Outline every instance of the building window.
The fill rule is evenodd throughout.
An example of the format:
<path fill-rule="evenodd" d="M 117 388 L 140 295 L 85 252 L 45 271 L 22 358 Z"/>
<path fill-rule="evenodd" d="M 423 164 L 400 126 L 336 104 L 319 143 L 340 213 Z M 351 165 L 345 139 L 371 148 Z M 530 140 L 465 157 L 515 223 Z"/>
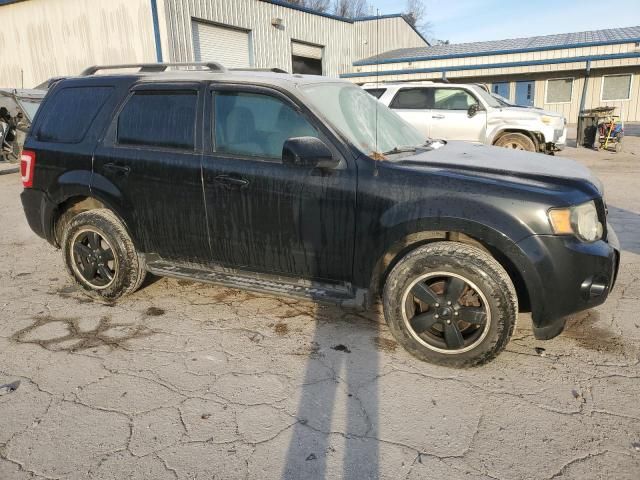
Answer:
<path fill-rule="evenodd" d="M 567 103 L 571 102 L 572 94 L 573 78 L 562 78 L 558 79 L 551 79 L 547 80 L 545 103 Z"/>
<path fill-rule="evenodd" d="M 292 41 L 291 45 L 292 49 L 292 73 L 297 74 L 323 75 L 323 65 L 322 61 L 323 57 L 323 47 L 318 45 L 314 45 L 296 41 Z"/>
<path fill-rule="evenodd" d="M 601 96 L 601 100 L 605 101 L 622 100 L 629 100 L 630 96 L 632 81 L 632 74 L 624 74 L 622 75 L 609 75 L 603 76 Z"/>

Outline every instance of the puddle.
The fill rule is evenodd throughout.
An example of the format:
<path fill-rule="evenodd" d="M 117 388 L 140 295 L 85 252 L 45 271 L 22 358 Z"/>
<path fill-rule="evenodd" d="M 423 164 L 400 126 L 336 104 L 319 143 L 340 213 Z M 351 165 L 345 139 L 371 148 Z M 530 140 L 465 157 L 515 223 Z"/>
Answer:
<path fill-rule="evenodd" d="M 46 316 L 33 317 L 34 323 L 12 335 L 11 339 L 17 343 L 38 345 L 48 350 L 55 351 L 81 351 L 102 346 L 106 346 L 112 349 L 125 348 L 127 341 L 134 339 L 147 337 L 156 332 L 142 325 L 119 324 L 111 321 L 110 317 L 106 316 L 101 317 L 97 324 L 92 329 L 86 329 L 86 319 Z"/>

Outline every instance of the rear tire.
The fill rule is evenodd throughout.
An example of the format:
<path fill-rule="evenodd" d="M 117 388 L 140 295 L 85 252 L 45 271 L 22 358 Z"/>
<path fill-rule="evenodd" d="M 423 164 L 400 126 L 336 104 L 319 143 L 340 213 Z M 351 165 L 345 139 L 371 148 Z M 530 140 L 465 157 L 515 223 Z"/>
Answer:
<path fill-rule="evenodd" d="M 146 277 L 146 266 L 143 255 L 138 253 L 125 227 L 112 211 L 105 209 L 94 209 L 77 214 L 66 222 L 63 228 L 61 246 L 67 270 L 76 283 L 81 286 L 85 293 L 95 299 L 113 301 L 138 289 Z"/>
<path fill-rule="evenodd" d="M 504 268 L 486 252 L 476 247 L 455 242 L 437 242 L 420 247 L 407 254 L 393 269 L 386 280 L 383 296 L 385 318 L 394 337 L 410 353 L 421 360 L 442 365 L 460 368 L 478 365 L 489 361 L 505 348 L 515 328 L 518 312 L 517 296 L 513 284 Z"/>
<path fill-rule="evenodd" d="M 506 133 L 499 138 L 495 143 L 495 147 L 496 146 L 518 150 L 523 150 L 531 152 L 537 152 L 536 147 L 534 143 L 530 138 L 523 134 L 519 133 Z"/>

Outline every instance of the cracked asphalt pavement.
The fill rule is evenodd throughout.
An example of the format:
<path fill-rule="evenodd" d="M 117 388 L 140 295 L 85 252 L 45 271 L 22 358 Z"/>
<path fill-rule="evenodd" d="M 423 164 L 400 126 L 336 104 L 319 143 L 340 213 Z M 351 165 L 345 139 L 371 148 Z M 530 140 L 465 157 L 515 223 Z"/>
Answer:
<path fill-rule="evenodd" d="M 20 182 L 17 173 L 0 178 L 0 479 L 215 479 L 315 478 L 584 479 L 640 479 L 640 188 L 640 138 L 628 138 L 627 151 L 619 155 L 571 149 L 563 152 L 591 166 L 605 183 L 610 214 L 623 246 L 621 270 L 616 288 L 605 306 L 573 316 L 563 336 L 544 342 L 533 339 L 528 315 L 521 315 L 516 333 L 506 351 L 487 366 L 459 371 L 417 362 L 395 343 L 378 312 L 364 314 L 313 303 L 170 279 L 150 279 L 140 291 L 112 306 L 92 302 L 75 289 L 65 273 L 60 253 L 29 231 L 19 202 Z"/>

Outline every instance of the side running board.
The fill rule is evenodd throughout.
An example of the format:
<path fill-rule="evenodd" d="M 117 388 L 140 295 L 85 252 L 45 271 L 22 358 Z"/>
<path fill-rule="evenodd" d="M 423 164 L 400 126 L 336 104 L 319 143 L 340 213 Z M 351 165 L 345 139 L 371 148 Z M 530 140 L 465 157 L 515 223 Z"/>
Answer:
<path fill-rule="evenodd" d="M 210 268 L 192 264 L 181 264 L 159 259 L 147 260 L 147 270 L 151 273 L 157 275 L 209 283 L 257 292 L 268 293 L 290 297 L 311 299 L 316 301 L 332 303 L 351 308 L 364 309 L 366 305 L 366 290 L 354 289 L 349 285 L 328 284 L 274 275 L 251 272 L 221 267 Z"/>

